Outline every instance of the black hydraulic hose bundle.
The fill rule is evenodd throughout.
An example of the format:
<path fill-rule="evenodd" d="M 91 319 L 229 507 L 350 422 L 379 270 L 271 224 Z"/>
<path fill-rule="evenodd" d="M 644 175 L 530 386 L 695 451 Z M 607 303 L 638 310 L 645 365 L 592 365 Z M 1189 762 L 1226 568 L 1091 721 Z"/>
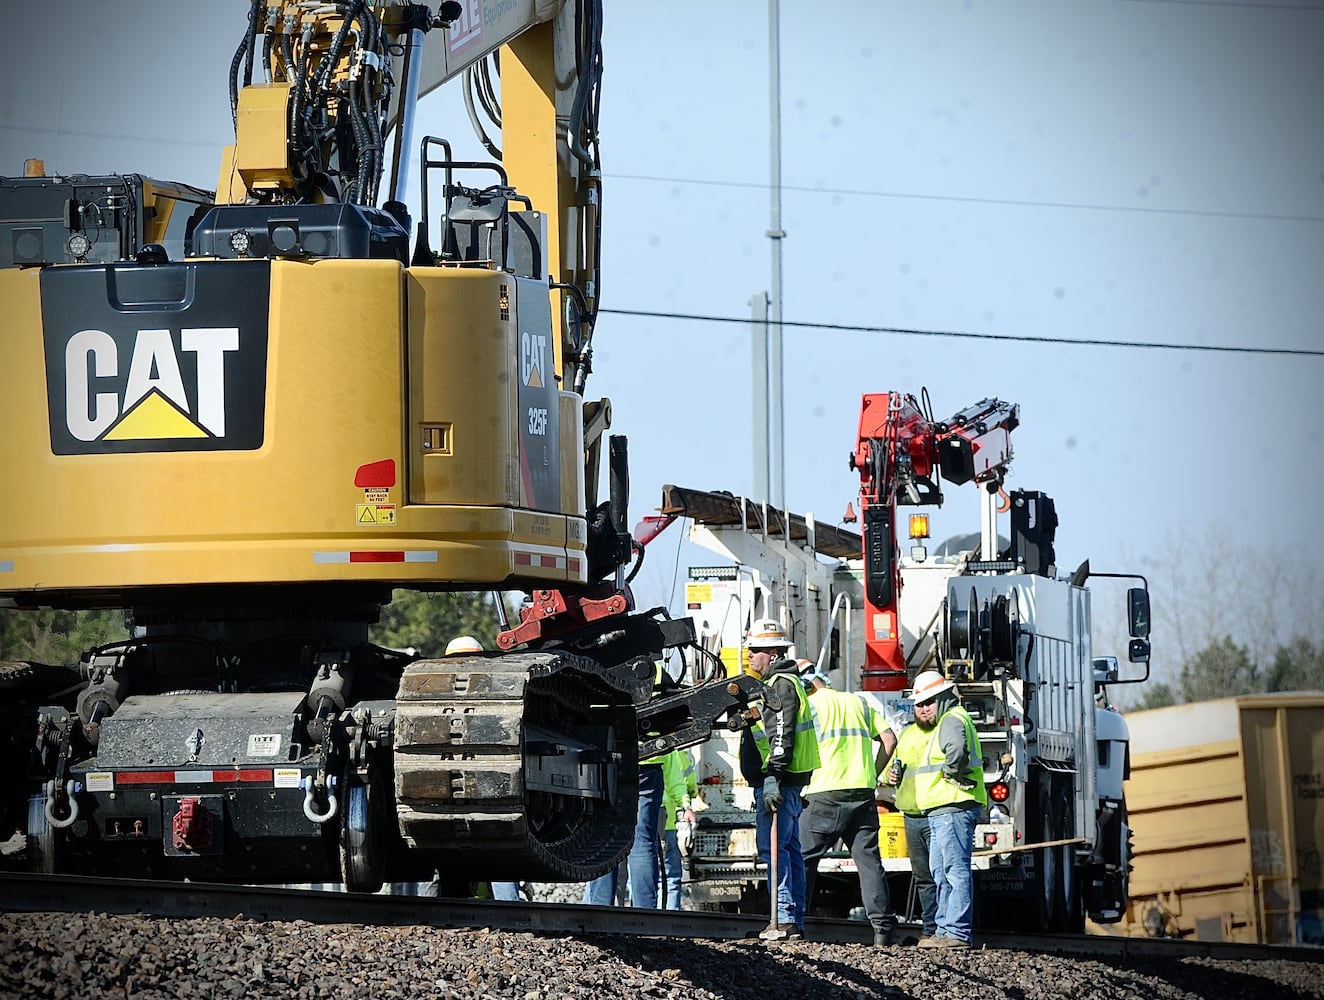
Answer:
<path fill-rule="evenodd" d="M 576 55 L 578 84 L 569 122 L 568 140 L 571 151 L 584 165 L 595 168 L 600 166 L 597 153 L 597 123 L 599 119 L 599 86 L 602 68 L 601 29 L 602 8 L 600 0 L 582 0 L 576 9 L 577 35 Z M 586 135 L 586 142 L 581 144 L 580 139 L 581 131 Z"/>
<path fill-rule="evenodd" d="M 240 67 L 247 60 L 247 66 L 243 83 L 246 87 L 251 81 L 251 74 L 257 24 L 258 12 L 262 5 L 262 0 L 253 0 L 249 13 L 247 30 L 231 61 L 230 72 L 230 99 L 232 115 L 232 122 L 237 130 L 237 114 L 240 84 L 239 79 Z"/>

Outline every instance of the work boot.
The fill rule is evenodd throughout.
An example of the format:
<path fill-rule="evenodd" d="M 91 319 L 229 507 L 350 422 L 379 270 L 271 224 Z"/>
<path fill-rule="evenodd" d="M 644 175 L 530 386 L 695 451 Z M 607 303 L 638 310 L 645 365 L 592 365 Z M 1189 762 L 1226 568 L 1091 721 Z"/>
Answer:
<path fill-rule="evenodd" d="M 885 926 L 873 928 L 873 946 L 878 947 L 887 946 L 896 942 L 896 930 L 894 926 L 886 925 Z"/>
<path fill-rule="evenodd" d="M 925 949 L 932 948 L 940 948 L 945 946 L 941 943 L 944 939 L 936 936 L 922 936 L 918 941 L 916 947 Z"/>
<path fill-rule="evenodd" d="M 933 947 L 945 950 L 968 950 L 971 946 L 970 942 L 952 937 L 944 936 L 936 939 L 936 943 Z"/>
<path fill-rule="evenodd" d="M 780 924 L 776 926 L 770 923 L 758 936 L 760 940 L 771 942 L 778 942 L 803 939 L 803 932 L 791 924 Z"/>

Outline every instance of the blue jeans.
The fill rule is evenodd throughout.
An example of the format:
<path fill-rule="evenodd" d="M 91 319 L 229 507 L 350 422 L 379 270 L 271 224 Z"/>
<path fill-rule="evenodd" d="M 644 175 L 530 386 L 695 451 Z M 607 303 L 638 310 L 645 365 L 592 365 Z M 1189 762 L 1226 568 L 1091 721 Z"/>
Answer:
<path fill-rule="evenodd" d="M 661 765 L 640 765 L 637 821 L 633 843 L 628 859 L 630 902 L 633 907 L 658 908 L 659 848 L 661 825 L 661 806 L 664 788 L 663 769 Z"/>
<path fill-rule="evenodd" d="M 755 787 L 756 841 L 759 856 L 765 865 L 769 864 L 771 827 L 774 814 L 777 822 L 778 846 L 777 922 L 781 925 L 793 925 L 803 930 L 807 910 L 805 896 L 805 870 L 799 834 L 799 820 L 803 807 L 801 788 L 792 786 L 782 786 L 783 802 L 775 814 L 768 813 L 763 806 L 762 785 Z"/>
<path fill-rule="evenodd" d="M 663 830 L 663 876 L 665 883 L 665 910 L 681 910 L 681 897 L 683 870 L 683 863 L 679 847 L 677 829 Z"/>
<path fill-rule="evenodd" d="M 920 908 L 923 936 L 932 937 L 936 935 L 937 889 L 930 868 L 930 830 L 927 817 L 908 815 L 903 816 L 912 876 Z"/>
<path fill-rule="evenodd" d="M 586 883 L 582 900 L 583 904 L 610 906 L 615 905 L 617 892 L 617 881 L 619 868 L 614 866 L 611 870 L 601 876 Z"/>
<path fill-rule="evenodd" d="M 929 814 L 930 840 L 929 863 L 937 889 L 936 934 L 940 937 L 951 937 L 969 943 L 972 938 L 973 910 L 973 881 L 971 866 L 974 832 L 981 811 L 976 808 L 944 811 Z"/>
<path fill-rule="evenodd" d="M 504 901 L 520 901 L 519 882 L 490 882 L 492 899 Z"/>

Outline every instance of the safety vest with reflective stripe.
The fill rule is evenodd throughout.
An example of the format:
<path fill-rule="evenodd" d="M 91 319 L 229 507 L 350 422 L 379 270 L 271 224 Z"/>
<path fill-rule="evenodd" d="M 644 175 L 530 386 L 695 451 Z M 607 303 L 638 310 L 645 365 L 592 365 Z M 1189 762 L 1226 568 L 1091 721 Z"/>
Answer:
<path fill-rule="evenodd" d="M 673 750 L 663 758 L 664 788 L 663 797 L 664 829 L 673 830 L 677 828 L 677 811 L 688 808 L 691 800 L 697 796 L 697 783 L 693 761 L 688 752 L 681 750 Z"/>
<path fill-rule="evenodd" d="M 795 741 L 790 765 L 786 771 L 793 773 L 809 773 L 819 767 L 821 760 L 812 716 L 802 681 L 794 674 L 779 672 L 764 680 L 765 686 L 770 687 L 779 678 L 785 677 L 790 681 L 798 702 L 795 723 Z M 754 738 L 759 750 L 762 768 L 766 774 L 771 752 L 771 747 L 760 717 L 751 728 Z"/>
<path fill-rule="evenodd" d="M 918 767 L 923 759 L 932 734 L 923 730 L 918 724 L 912 723 L 903 730 L 893 754 L 892 763 L 900 762 L 904 767 L 900 784 L 895 787 L 894 804 L 899 811 L 913 816 L 921 814 L 916 799 L 916 778 Z"/>
<path fill-rule="evenodd" d="M 820 758 L 820 764 L 804 794 L 851 789 L 872 789 L 877 781 L 876 759 L 877 743 L 887 725 L 873 707 L 855 694 L 824 688 L 807 697 L 814 720 Z"/>
<path fill-rule="evenodd" d="M 916 803 L 920 812 L 927 813 L 936 808 L 966 802 L 987 803 L 987 793 L 984 785 L 981 750 L 977 732 L 969 715 L 961 706 L 956 705 L 939 718 L 931 733 L 927 749 L 916 771 Z M 949 716 L 956 717 L 962 722 L 970 767 L 966 775 L 974 782 L 974 787 L 966 791 L 943 775 L 943 766 L 946 756 L 939 739 L 943 721 Z"/>

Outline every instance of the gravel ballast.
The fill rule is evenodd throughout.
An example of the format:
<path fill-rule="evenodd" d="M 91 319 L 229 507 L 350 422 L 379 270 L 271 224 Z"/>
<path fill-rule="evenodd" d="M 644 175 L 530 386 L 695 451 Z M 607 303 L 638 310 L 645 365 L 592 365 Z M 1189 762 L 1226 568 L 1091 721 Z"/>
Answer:
<path fill-rule="evenodd" d="M 581 938 L 525 933 L 419 927 L 370 927 L 208 918 L 180 920 L 98 914 L 0 914 L 0 996 L 66 998 L 333 998 L 371 997 L 386 1000 L 612 998 L 747 998 L 753 1000 L 912 998 L 916 1000 L 1085 1000 L 1091 998 L 1182 1000 L 1299 1000 L 1324 997 L 1324 963 L 1277 961 L 1236 962 L 1205 959 L 1084 959 L 997 949 L 938 953 L 900 946 L 881 948 L 801 942 L 780 945 L 605 936 Z"/>

